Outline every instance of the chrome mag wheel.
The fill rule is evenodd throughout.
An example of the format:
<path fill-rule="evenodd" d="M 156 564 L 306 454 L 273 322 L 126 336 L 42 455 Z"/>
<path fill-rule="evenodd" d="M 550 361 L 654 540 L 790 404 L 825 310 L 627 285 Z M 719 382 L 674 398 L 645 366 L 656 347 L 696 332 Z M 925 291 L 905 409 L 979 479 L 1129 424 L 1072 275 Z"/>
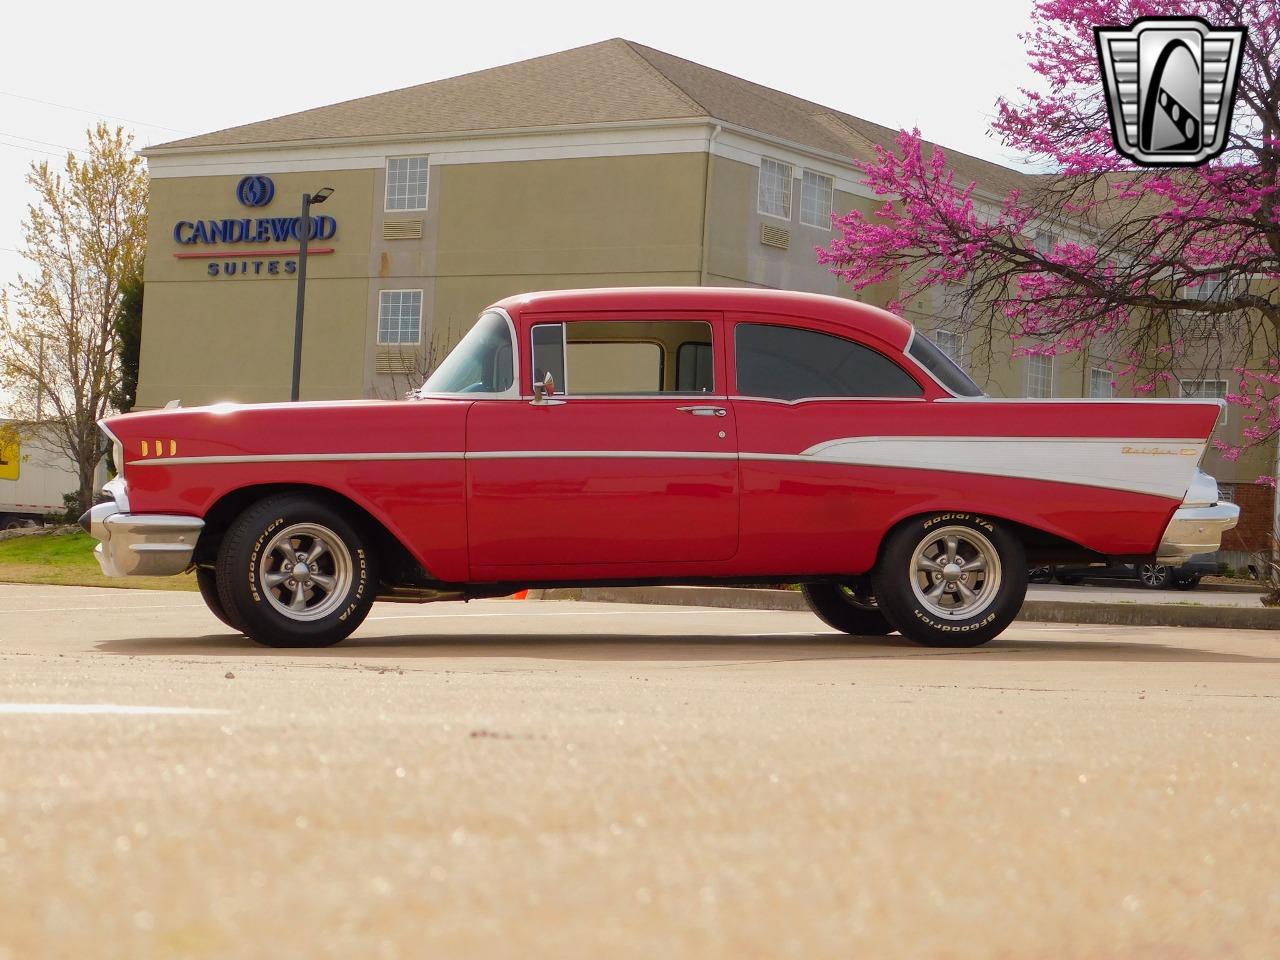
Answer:
<path fill-rule="evenodd" d="M 980 532 L 965 526 L 947 526 L 930 532 L 919 542 L 911 557 L 909 565 L 912 589 L 918 602 L 935 617 L 954 620 L 965 620 L 981 613 L 995 601 L 1001 582 L 1001 564 L 997 550 L 990 540 Z"/>
<path fill-rule="evenodd" d="M 350 551 L 338 534 L 326 527 L 311 523 L 298 523 L 286 527 L 275 534 L 261 554 L 260 585 L 271 606 L 284 617 L 297 621 L 315 621 L 330 615 L 342 605 L 352 583 L 353 565 Z"/>

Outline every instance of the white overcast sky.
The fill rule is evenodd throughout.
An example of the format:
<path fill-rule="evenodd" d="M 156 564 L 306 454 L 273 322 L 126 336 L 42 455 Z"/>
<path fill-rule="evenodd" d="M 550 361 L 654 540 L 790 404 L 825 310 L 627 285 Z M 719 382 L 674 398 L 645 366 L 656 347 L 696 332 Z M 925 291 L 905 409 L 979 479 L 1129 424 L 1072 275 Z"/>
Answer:
<path fill-rule="evenodd" d="M 6 40 L 0 75 L 0 285 L 13 281 L 20 269 L 21 225 L 31 193 L 23 178 L 33 159 L 61 163 L 65 148 L 82 149 L 85 127 L 101 117 L 127 126 L 142 146 L 494 66 L 619 36 L 896 128 L 918 126 L 927 138 L 970 154 L 1009 162 L 987 131 L 995 100 L 1031 80 L 1019 34 L 1027 29 L 1031 0 L 913 0 L 909 3 L 767 4 L 656 0 L 625 4 L 592 2 L 362 3 L 345 2 L 277 3 L 72 0 L 60 3 L 7 3 L 0 16 Z"/>

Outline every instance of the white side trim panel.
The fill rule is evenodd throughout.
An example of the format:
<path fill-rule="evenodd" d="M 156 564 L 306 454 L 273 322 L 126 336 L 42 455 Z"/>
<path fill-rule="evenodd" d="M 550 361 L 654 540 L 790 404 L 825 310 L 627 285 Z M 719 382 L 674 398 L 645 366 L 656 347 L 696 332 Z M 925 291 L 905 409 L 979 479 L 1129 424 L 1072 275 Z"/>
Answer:
<path fill-rule="evenodd" d="M 802 455 L 824 462 L 958 472 L 1050 481 L 1142 493 L 1182 500 L 1207 446 L 1204 440 L 1081 438 L 909 437 L 856 437 L 831 440 L 806 449 Z"/>

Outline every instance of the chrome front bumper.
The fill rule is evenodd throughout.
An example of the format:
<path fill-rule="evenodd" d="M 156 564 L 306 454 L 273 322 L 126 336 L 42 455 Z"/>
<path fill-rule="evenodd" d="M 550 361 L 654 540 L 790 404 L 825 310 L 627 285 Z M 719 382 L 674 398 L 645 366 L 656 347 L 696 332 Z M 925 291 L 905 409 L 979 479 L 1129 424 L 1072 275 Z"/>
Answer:
<path fill-rule="evenodd" d="M 1157 553 L 1157 562 L 1178 564 L 1194 555 L 1217 551 L 1220 547 L 1222 535 L 1237 525 L 1241 509 L 1236 504 L 1220 502 L 1212 505 L 1200 506 L 1182 506 L 1175 512 L 1162 537 Z"/>
<path fill-rule="evenodd" d="M 115 501 L 95 505 L 82 520 L 91 536 L 100 541 L 93 551 L 105 576 L 166 576 L 180 574 L 189 567 L 194 549 L 204 524 L 202 519 L 193 516 L 126 513 Z"/>

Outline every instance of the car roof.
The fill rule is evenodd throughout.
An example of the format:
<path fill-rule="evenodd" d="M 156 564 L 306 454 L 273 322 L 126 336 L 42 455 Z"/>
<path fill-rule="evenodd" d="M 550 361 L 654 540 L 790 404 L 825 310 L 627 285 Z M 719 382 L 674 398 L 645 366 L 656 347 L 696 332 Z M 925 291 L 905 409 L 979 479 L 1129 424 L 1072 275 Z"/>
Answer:
<path fill-rule="evenodd" d="M 508 297 L 492 305 L 512 313 L 590 310 L 712 310 L 742 313 L 759 312 L 823 320 L 868 333 L 900 349 L 906 349 L 913 329 L 908 321 L 877 307 L 838 297 L 794 291 L 754 288 L 685 286 L 681 287 L 626 287 L 560 290 L 524 293 Z"/>

